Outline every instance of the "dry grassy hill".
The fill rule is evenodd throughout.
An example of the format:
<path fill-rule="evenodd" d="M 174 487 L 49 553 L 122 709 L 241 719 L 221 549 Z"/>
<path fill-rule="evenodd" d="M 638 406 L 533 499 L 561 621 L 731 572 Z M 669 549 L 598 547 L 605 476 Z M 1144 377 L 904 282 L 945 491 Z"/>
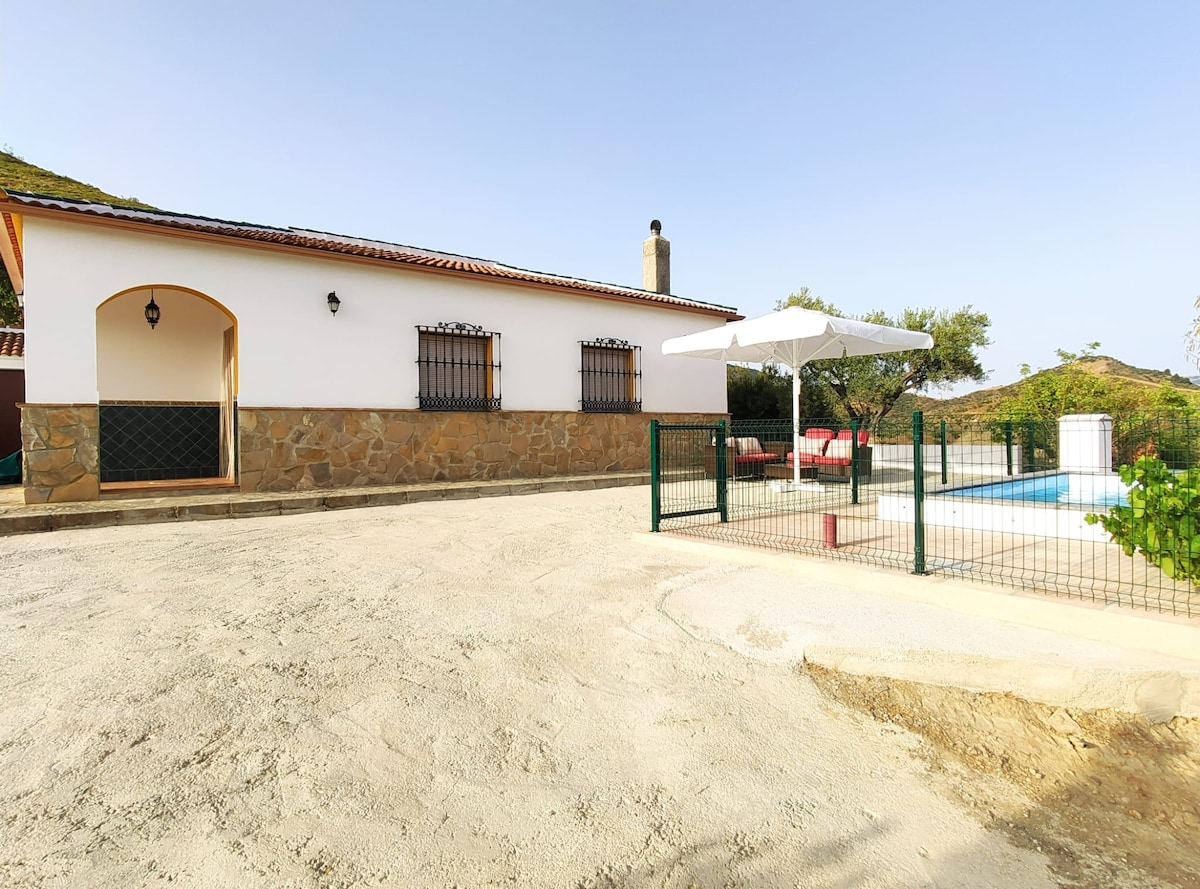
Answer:
<path fill-rule="evenodd" d="M 157 209 L 134 198 L 124 198 L 110 194 L 94 186 L 53 172 L 29 163 L 13 154 L 0 151 L 0 189 L 31 192 L 54 197 L 101 202 L 145 209 Z M 23 327 L 23 316 L 6 269 L 0 262 L 0 326 Z"/>
<path fill-rule="evenodd" d="M 915 410 L 922 410 L 933 416 L 972 416 L 996 413 L 1000 404 L 1008 398 L 1019 393 L 1022 387 L 1045 371 L 1040 371 L 1028 378 L 1008 385 L 982 389 L 953 398 L 941 399 L 917 395 L 907 395 L 893 408 L 893 414 L 902 415 Z M 1182 392 L 1200 397 L 1200 388 L 1187 378 L 1168 370 L 1160 371 L 1134 367 L 1109 356 L 1090 356 L 1077 359 L 1074 366 L 1087 372 L 1151 390 L 1165 383 L 1178 389 Z"/>
<path fill-rule="evenodd" d="M 102 202 L 155 210 L 152 206 L 133 198 L 123 198 L 108 193 L 96 187 L 33 165 L 12 154 L 0 152 L 0 188 L 29 192 L 58 197 Z"/>

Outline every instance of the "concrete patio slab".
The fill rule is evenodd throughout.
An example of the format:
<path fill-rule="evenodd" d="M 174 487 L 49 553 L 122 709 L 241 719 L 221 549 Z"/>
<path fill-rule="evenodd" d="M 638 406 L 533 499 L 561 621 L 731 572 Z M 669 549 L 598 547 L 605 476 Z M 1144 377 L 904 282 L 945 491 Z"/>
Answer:
<path fill-rule="evenodd" d="M 662 607 L 692 631 L 764 662 L 810 663 L 848 673 L 1008 694 L 1051 705 L 1138 713 L 1153 721 L 1200 716 L 1200 621 L 1113 605 L 1106 606 L 939 578 L 826 561 L 813 557 L 699 542 L 663 534 L 638 533 L 634 539 L 671 551 L 707 556 L 714 566 L 707 576 L 680 582 L 665 596 Z M 797 579 L 793 587 L 782 589 L 776 580 L 782 572 Z"/>

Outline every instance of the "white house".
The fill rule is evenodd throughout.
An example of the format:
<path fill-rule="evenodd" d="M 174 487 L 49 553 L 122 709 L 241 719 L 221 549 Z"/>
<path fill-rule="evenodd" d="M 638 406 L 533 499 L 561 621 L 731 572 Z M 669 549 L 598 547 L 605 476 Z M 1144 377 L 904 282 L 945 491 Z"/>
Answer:
<path fill-rule="evenodd" d="M 27 502 L 95 499 L 105 491 L 235 485 L 248 492 L 444 480 L 528 477 L 635 470 L 648 466 L 648 421 L 710 421 L 726 414 L 724 365 L 661 356 L 661 341 L 738 317 L 735 310 L 669 295 L 669 246 L 656 227 L 643 248 L 646 291 L 523 270 L 494 262 L 371 240 L 0 191 L 5 230 L 0 253 L 22 298 L 25 314 L 24 488 Z"/>

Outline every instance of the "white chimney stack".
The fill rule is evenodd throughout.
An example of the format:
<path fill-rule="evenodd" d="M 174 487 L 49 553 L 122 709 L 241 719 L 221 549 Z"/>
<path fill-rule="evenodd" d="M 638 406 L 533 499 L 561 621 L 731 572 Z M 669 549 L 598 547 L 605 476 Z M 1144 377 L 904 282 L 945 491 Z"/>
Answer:
<path fill-rule="evenodd" d="M 670 242 L 661 236 L 661 222 L 656 219 L 650 223 L 651 235 L 643 243 L 643 290 L 665 294 L 670 294 Z"/>

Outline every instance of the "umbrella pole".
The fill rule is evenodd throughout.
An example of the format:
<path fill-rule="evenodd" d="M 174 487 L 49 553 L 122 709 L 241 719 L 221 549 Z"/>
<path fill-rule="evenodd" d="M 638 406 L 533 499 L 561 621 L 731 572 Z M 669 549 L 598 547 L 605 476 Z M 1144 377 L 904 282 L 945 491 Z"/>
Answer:
<path fill-rule="evenodd" d="M 799 485 L 800 479 L 800 439 L 799 420 L 801 385 L 799 368 L 794 367 L 792 384 L 793 442 L 793 485 Z"/>

